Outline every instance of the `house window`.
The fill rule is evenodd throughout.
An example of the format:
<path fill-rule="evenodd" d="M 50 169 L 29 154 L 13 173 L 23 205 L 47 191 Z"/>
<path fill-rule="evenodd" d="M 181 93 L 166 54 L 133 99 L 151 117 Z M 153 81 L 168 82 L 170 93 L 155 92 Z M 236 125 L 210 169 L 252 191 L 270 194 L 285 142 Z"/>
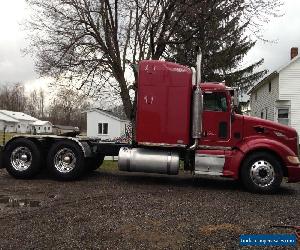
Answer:
<path fill-rule="evenodd" d="M 108 133 L 108 123 L 98 123 L 98 134 L 100 134 L 107 135 Z"/>
<path fill-rule="evenodd" d="M 38 130 L 41 130 L 41 127 L 38 127 Z"/>
<path fill-rule="evenodd" d="M 46 131 L 46 127 L 44 127 L 44 131 Z"/>
<path fill-rule="evenodd" d="M 290 121 L 289 123 L 289 108 L 278 108 L 278 122 L 284 125 L 289 125 Z"/>
<path fill-rule="evenodd" d="M 270 81 L 268 85 L 269 91 L 270 92 L 271 92 L 271 88 L 272 88 L 271 82 Z"/>
<path fill-rule="evenodd" d="M 50 127 L 48 127 L 48 131 L 50 131 Z"/>
<path fill-rule="evenodd" d="M 263 120 L 263 111 L 261 111 L 261 117 Z"/>
<path fill-rule="evenodd" d="M 20 128 L 20 125 L 18 125 L 18 128 Z"/>

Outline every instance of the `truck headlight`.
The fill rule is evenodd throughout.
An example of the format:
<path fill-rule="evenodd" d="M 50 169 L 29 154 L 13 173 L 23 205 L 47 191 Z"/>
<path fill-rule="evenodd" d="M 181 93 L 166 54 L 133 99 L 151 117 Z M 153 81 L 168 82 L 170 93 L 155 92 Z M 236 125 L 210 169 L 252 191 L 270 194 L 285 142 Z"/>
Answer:
<path fill-rule="evenodd" d="M 299 164 L 300 162 L 299 163 L 299 158 L 296 156 L 287 156 L 287 159 L 290 163 L 295 164 Z"/>

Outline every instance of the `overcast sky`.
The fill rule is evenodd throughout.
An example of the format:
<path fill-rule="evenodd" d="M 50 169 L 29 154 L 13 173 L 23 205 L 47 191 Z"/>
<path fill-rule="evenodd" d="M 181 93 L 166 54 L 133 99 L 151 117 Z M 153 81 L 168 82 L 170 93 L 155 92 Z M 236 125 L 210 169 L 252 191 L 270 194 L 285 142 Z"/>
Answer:
<path fill-rule="evenodd" d="M 33 59 L 29 56 L 23 56 L 21 50 L 26 47 L 25 34 L 20 26 L 26 16 L 26 6 L 24 0 L 0 0 L 0 84 L 11 82 L 23 82 L 31 89 L 35 87 L 44 86 L 46 81 L 42 79 L 38 79 L 38 75 L 34 71 L 34 66 Z M 265 25 L 263 34 L 265 39 L 277 41 L 274 43 L 265 43 L 259 40 L 255 47 L 250 51 L 245 60 L 248 63 L 252 63 L 262 58 L 266 59 L 262 68 L 273 70 L 288 62 L 290 58 L 290 48 L 294 46 L 300 48 L 300 0 L 282 0 L 285 4 L 282 10 L 285 15 L 279 18 L 273 19 L 270 23 Z"/>

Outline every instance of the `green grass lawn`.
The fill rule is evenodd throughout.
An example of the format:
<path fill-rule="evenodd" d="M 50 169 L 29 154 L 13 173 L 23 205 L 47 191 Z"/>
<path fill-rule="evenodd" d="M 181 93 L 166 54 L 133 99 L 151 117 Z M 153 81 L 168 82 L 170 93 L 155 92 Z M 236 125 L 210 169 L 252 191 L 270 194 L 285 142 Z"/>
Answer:
<path fill-rule="evenodd" d="M 112 171 L 116 171 L 118 170 L 117 161 L 107 160 L 105 160 L 101 166 L 100 168 L 101 170 Z"/>
<path fill-rule="evenodd" d="M 9 140 L 14 136 L 17 134 L 15 133 L 6 133 L 4 138 L 4 133 L 2 132 L 0 132 L 0 145 L 2 145 L 2 146 Z"/>

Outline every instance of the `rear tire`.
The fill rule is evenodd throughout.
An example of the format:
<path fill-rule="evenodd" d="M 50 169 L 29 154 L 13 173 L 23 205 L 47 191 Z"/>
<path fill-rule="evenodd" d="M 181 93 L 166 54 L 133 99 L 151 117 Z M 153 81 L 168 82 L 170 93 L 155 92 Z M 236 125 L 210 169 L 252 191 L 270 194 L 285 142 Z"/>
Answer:
<path fill-rule="evenodd" d="M 78 179 L 83 176 L 84 168 L 84 155 L 80 147 L 75 142 L 69 141 L 59 141 L 52 146 L 47 157 L 47 166 L 50 173 L 56 178 L 60 180 L 73 180 Z"/>
<path fill-rule="evenodd" d="M 91 172 L 99 168 L 102 164 L 104 160 L 104 156 L 100 155 L 102 156 L 98 156 L 91 158 L 86 158 L 85 161 L 85 167 L 87 171 L 87 172 Z"/>
<path fill-rule="evenodd" d="M 248 156 L 245 160 L 242 165 L 241 174 L 241 179 L 246 189 L 252 192 L 261 193 L 273 193 L 279 188 L 283 178 L 283 173 L 280 162 L 271 154 L 267 152 L 257 152 Z"/>
<path fill-rule="evenodd" d="M 5 149 L 4 156 L 4 164 L 8 173 L 12 176 L 16 178 L 23 179 L 28 179 L 34 177 L 40 171 L 41 167 L 41 153 L 35 143 L 25 138 L 19 138 L 9 142 Z"/>

